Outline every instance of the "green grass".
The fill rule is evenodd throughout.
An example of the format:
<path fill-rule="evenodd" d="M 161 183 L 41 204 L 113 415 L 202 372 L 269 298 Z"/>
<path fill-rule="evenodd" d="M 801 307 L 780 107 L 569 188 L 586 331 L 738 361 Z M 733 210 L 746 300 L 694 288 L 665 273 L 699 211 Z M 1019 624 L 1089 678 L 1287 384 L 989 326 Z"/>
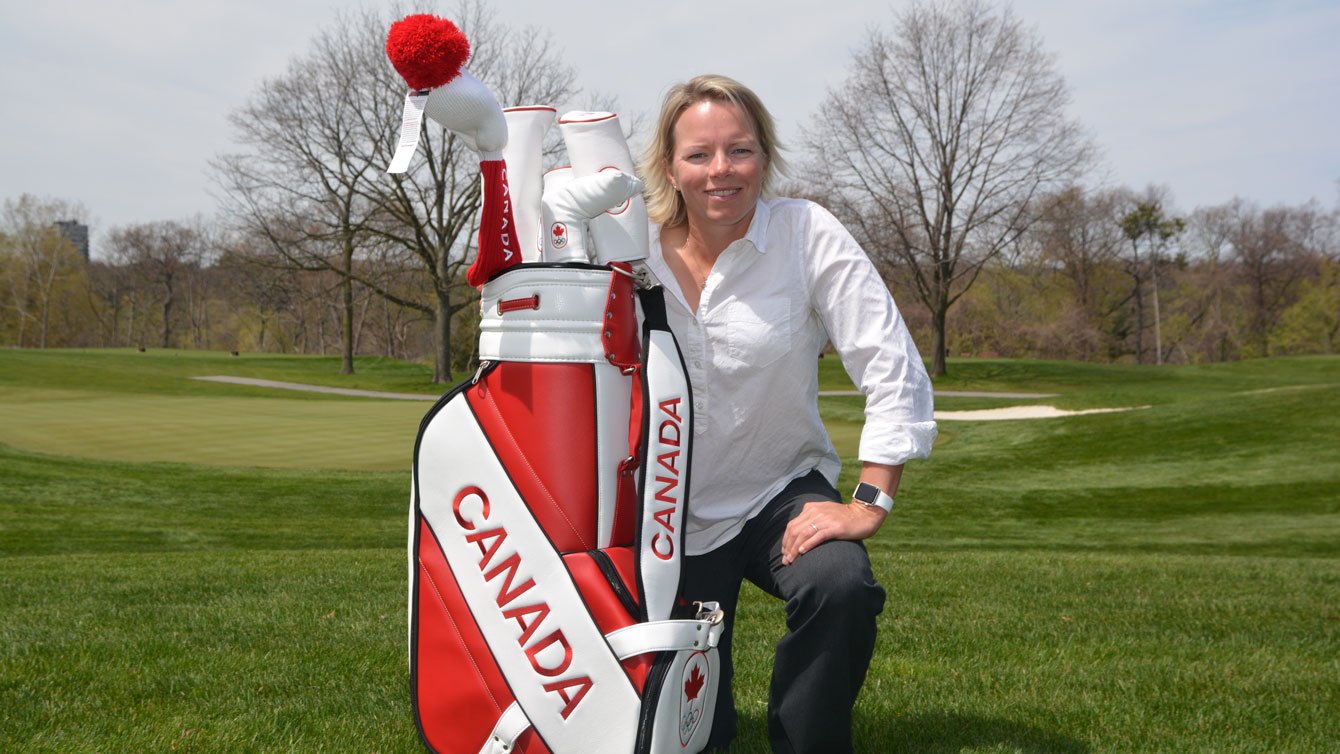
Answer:
<path fill-rule="evenodd" d="M 1038 401 L 1069 408 L 1149 406 L 1137 411 L 1033 421 L 944 422 L 933 458 L 908 466 L 896 514 L 869 545 L 877 573 L 889 591 L 875 661 L 856 713 L 859 751 L 881 752 L 1333 752 L 1340 744 L 1340 358 L 1303 358 L 1168 368 L 977 360 L 955 361 L 937 389 L 1061 393 L 1044 401 L 944 398 L 941 408 L 978 408 Z M 420 751 L 408 704 L 405 655 L 405 519 L 409 480 L 405 471 L 418 419 L 430 404 L 324 396 L 198 382 L 190 376 L 227 374 L 400 392 L 441 393 L 422 366 L 361 359 L 354 377 L 338 376 L 338 360 L 177 352 L 5 351 L 0 363 L 0 752 Z M 771 647 L 782 628 L 782 606 L 748 587 L 742 601 L 737 656 L 741 735 L 733 752 L 767 752 L 765 705 Z M 844 457 L 853 455 L 861 420 L 860 398 L 822 398 L 821 410 Z M 836 359 L 824 359 L 820 375 L 826 390 L 850 387 Z M 840 485 L 855 483 L 851 463 Z"/>

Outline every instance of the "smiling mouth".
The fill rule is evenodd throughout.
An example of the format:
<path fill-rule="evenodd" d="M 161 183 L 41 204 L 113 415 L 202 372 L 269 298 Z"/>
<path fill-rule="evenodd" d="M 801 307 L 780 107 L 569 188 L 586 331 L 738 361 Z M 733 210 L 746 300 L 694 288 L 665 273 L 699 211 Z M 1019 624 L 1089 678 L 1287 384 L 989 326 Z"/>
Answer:
<path fill-rule="evenodd" d="M 707 195 L 721 197 L 732 196 L 741 190 L 737 188 L 732 189 L 716 189 L 707 191 Z"/>

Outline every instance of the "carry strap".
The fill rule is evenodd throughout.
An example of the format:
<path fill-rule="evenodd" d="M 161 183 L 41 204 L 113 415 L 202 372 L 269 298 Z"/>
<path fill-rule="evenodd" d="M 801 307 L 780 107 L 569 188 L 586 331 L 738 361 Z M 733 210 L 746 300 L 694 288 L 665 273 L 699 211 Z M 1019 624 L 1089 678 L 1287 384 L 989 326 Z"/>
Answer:
<path fill-rule="evenodd" d="M 715 603 L 707 603 L 700 612 L 697 620 L 674 620 L 639 623 L 612 632 L 606 635 L 611 649 L 620 660 L 651 652 L 695 650 L 706 650 L 717 646 L 724 628 L 723 615 Z M 530 727 L 530 722 L 518 703 L 513 702 L 501 715 L 480 754 L 504 754 L 512 750 L 516 741 Z"/>
<path fill-rule="evenodd" d="M 683 359 L 666 317 L 663 288 L 654 287 L 638 291 L 644 315 L 641 383 L 643 396 L 640 461 L 642 475 L 639 484 L 639 515 L 637 537 L 638 576 L 644 615 L 640 616 L 644 622 L 670 619 L 679 596 L 685 509 L 688 503 L 688 470 L 692 429 L 692 396 Z"/>

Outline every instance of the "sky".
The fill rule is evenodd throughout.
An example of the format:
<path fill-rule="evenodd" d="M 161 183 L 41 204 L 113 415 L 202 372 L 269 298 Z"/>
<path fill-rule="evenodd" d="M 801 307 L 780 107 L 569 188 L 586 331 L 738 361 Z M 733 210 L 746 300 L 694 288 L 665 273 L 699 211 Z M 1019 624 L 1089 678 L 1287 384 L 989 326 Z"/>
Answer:
<path fill-rule="evenodd" d="M 213 215 L 217 203 L 207 167 L 211 158 L 237 149 L 228 119 L 260 86 L 306 53 L 316 32 L 343 10 L 385 7 L 374 0 L 48 0 L 5 0 L 0 6 L 0 201 L 28 194 L 80 202 L 91 220 L 95 256 L 102 236 L 114 226 Z M 1340 202 L 1340 0 L 1013 0 L 1011 11 L 1041 37 L 1071 91 L 1070 111 L 1103 152 L 1095 184 L 1165 187 L 1180 212 L 1244 197 L 1265 206 L 1319 201 L 1324 208 Z M 616 3 L 599 0 L 492 0 L 498 22 L 547 30 L 585 92 L 613 98 L 621 112 L 652 118 L 667 87 L 702 72 L 726 73 L 752 87 L 775 115 L 783 144 L 795 144 L 830 88 L 839 86 L 870 28 L 892 28 L 893 14 L 909 0 L 668 0 Z M 553 103 L 561 110 L 590 108 L 590 102 Z M 453 2 L 442 2 L 434 11 L 450 18 Z"/>

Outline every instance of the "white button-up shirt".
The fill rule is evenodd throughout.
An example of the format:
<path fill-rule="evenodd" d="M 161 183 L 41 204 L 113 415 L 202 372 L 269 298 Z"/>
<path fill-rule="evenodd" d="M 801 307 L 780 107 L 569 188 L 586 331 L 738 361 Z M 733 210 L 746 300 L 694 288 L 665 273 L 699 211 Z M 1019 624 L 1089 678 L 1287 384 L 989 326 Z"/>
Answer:
<path fill-rule="evenodd" d="M 687 554 L 706 553 L 734 537 L 747 521 L 792 480 L 817 469 L 835 485 L 841 463 L 818 412 L 817 358 L 831 340 L 853 382 L 866 397 L 865 422 L 859 449 L 859 460 L 893 465 L 928 456 L 936 435 L 931 384 L 918 352 L 888 290 L 867 255 L 835 217 L 813 202 L 795 199 L 759 201 L 746 236 L 728 247 L 713 265 L 696 311 L 691 311 L 675 276 L 662 257 L 659 226 L 652 226 L 649 266 L 666 290 L 667 317 L 688 365 L 695 412 L 686 537 Z"/>

